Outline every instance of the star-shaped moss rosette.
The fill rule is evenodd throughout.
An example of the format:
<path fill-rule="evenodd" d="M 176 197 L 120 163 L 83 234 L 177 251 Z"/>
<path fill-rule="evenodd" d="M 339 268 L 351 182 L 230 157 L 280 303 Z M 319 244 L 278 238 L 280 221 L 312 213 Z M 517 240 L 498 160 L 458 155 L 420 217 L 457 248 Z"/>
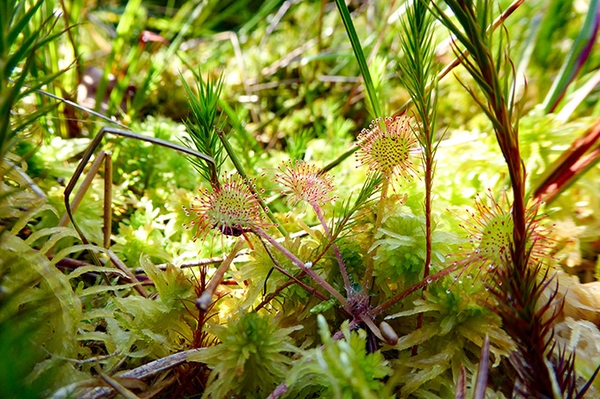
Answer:
<path fill-rule="evenodd" d="M 219 339 L 220 343 L 214 346 L 203 348 L 190 355 L 188 361 L 204 363 L 212 370 L 208 379 L 207 388 L 202 397 L 207 398 L 250 397 L 261 397 L 256 393 L 261 393 L 263 398 L 269 392 L 276 387 L 289 371 L 292 360 L 291 355 L 299 351 L 294 345 L 290 335 L 293 331 L 300 329 L 301 326 L 282 328 L 270 314 L 261 315 L 253 312 L 234 316 L 227 320 L 227 327 L 215 324 L 211 326 L 211 332 Z"/>
<path fill-rule="evenodd" d="M 379 118 L 370 123 L 369 129 L 363 129 L 357 138 L 359 150 L 356 154 L 360 164 L 369 167 L 369 172 L 380 172 L 388 182 L 393 178 L 399 181 L 400 177 L 409 182 L 416 174 L 416 169 L 412 159 L 417 140 L 410 125 L 411 118 L 404 116 Z"/>
<path fill-rule="evenodd" d="M 194 242 L 199 238 L 204 238 L 211 229 L 215 229 L 228 236 L 237 236 L 257 228 L 265 228 L 271 225 L 266 221 L 258 200 L 248 187 L 252 182 L 246 182 L 238 173 L 221 178 L 220 186 L 207 189 L 200 189 L 200 194 L 195 197 L 189 208 L 183 207 L 187 216 L 193 219 L 185 228 L 190 229 L 196 229 L 194 236 Z"/>

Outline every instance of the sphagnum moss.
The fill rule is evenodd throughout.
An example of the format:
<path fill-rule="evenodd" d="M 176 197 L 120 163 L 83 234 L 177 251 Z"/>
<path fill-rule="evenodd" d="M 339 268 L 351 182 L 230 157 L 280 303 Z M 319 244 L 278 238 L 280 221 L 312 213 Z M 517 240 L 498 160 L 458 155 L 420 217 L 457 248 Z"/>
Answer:
<path fill-rule="evenodd" d="M 227 327 L 220 325 L 213 325 L 212 332 L 219 338 L 220 344 L 215 346 L 200 350 L 195 354 L 189 356 L 188 360 L 201 362 L 207 364 L 212 370 L 208 382 L 208 387 L 202 398 L 224 398 L 231 394 L 240 395 L 239 397 L 266 397 L 271 390 L 283 379 L 290 368 L 291 358 L 286 355 L 298 351 L 289 335 L 293 331 L 300 327 L 281 328 L 271 316 L 250 312 L 228 319 Z"/>

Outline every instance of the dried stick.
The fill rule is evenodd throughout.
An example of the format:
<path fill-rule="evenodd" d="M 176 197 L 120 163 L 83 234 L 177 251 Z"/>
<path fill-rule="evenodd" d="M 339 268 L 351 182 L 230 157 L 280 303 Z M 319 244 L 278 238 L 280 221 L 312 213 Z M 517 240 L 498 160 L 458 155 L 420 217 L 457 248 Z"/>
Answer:
<path fill-rule="evenodd" d="M 229 268 L 233 260 L 237 255 L 238 252 L 242 247 L 245 241 L 244 237 L 240 236 L 230 253 L 221 264 L 213 276 L 206 289 L 196 301 L 196 306 L 203 311 L 207 311 L 212 301 L 212 297 L 217 287 L 221 282 L 225 273 Z"/>
<path fill-rule="evenodd" d="M 151 377 L 187 362 L 188 355 L 198 352 L 198 349 L 193 349 L 174 354 L 151 362 L 117 376 L 121 378 L 137 379 L 139 380 Z M 110 387 L 97 387 L 86 391 L 79 397 L 82 399 L 99 399 L 111 397 L 115 394 L 114 389 Z M 72 392 L 69 392 L 69 388 L 75 386 L 76 384 L 63 388 L 59 391 L 65 391 L 64 396 L 72 395 Z M 57 395 L 58 392 L 51 397 L 63 397 Z"/>

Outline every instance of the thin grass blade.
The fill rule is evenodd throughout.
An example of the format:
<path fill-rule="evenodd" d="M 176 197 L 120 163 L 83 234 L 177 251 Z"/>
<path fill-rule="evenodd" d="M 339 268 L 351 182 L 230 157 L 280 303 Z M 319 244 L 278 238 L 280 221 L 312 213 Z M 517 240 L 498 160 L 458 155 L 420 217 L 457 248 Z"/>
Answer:
<path fill-rule="evenodd" d="M 600 0 L 591 0 L 584 24 L 578 36 L 572 45 L 572 49 L 544 101 L 543 106 L 545 112 L 549 113 L 554 111 L 564 96 L 569 86 L 574 79 L 589 56 L 593 45 L 595 42 L 600 24 Z"/>
<path fill-rule="evenodd" d="M 377 98 L 376 92 L 362 48 L 349 11 L 344 0 L 335 0 L 339 11 L 350 40 L 355 56 L 362 74 L 369 101 L 371 115 L 374 120 L 382 115 L 381 107 Z"/>

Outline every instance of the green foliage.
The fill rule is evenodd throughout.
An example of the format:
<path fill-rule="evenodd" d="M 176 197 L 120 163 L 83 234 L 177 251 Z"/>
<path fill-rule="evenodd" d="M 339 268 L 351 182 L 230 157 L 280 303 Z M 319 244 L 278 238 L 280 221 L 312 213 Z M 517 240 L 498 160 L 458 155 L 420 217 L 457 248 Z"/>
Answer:
<path fill-rule="evenodd" d="M 123 256 L 125 260 L 129 261 L 133 264 L 137 262 L 142 255 L 146 255 L 156 262 L 164 262 L 172 260 L 172 256 L 167 251 L 165 238 L 168 233 L 167 228 L 164 221 L 173 217 L 173 214 L 160 215 L 160 209 L 153 207 L 152 201 L 143 199 L 138 209 L 131 215 L 129 220 L 126 220 L 120 225 L 113 249 L 116 253 Z"/>
<path fill-rule="evenodd" d="M 348 9 L 344 1 L 336 0 L 336 4 L 340 12 L 341 17 L 349 37 L 355 56 L 360 68 L 361 73 L 364 79 L 369 101 L 367 105 L 373 120 L 383 116 L 381 110 L 381 106 L 376 94 L 375 85 L 372 81 L 370 72 L 362 48 L 361 42 L 357 35 L 356 30 Z"/>
<path fill-rule="evenodd" d="M 528 259 L 544 259 L 544 269 L 595 274 L 583 265 L 597 263 L 600 206 L 599 171 L 592 167 L 549 206 L 544 220 L 534 217 L 527 200 L 579 135 L 589 139 L 600 108 L 595 91 L 569 93 L 595 78 L 598 52 L 581 52 L 595 9 L 583 10 L 574 2 L 512 3 L 497 30 L 487 26 L 502 12 L 491 2 L 336 2 L 337 8 L 318 2 L 175 0 L 166 3 L 131 1 L 98 6 L 82 0 L 61 2 L 58 20 L 52 2 L 19 1 L 3 5 L 0 59 L 8 61 L 0 72 L 1 126 L 7 127 L 0 166 L 0 359 L 17 359 L 13 362 L 0 361 L 0 397 L 76 396 L 113 395 L 116 387 L 126 397 L 218 397 L 453 398 L 462 368 L 467 381 L 476 381 L 484 337 L 489 334 L 491 359 L 487 397 L 511 397 L 515 380 L 535 382 L 540 370 L 557 370 L 540 385 L 573 397 L 595 371 L 598 328 L 587 319 L 592 311 L 568 313 L 574 293 L 564 294 L 565 310 L 546 300 L 557 290 Z M 136 133 L 103 139 L 103 149 L 112 152 L 112 225 L 104 227 L 103 203 L 107 165 L 94 177 L 74 217 L 91 244 L 83 245 L 73 229 L 57 225 L 64 212 L 64 187 L 97 127 L 76 104 L 65 104 L 38 120 L 55 102 L 24 86 L 41 87 L 70 101 L 88 66 L 102 70 L 100 79 L 91 83 L 88 99 Z M 363 130 L 383 136 L 377 160 L 387 166 L 378 173 L 377 163 L 351 158 L 368 134 L 358 134 Z M 196 160 L 137 137 L 180 142 L 215 159 Z M 545 116 L 538 102 L 564 93 L 565 113 Z M 566 76 L 575 77 L 547 93 L 563 63 Z M 248 206 L 253 211 L 243 227 L 232 217 Z M 465 56 L 462 66 L 451 69 L 452 50 Z M 406 144 L 395 158 L 388 156 L 400 137 Z M 229 189 L 238 201 L 213 201 Z M 591 160 L 598 157 L 597 144 L 589 143 Z M 587 60 L 577 78 L 575 62 Z M 63 65 L 75 66 L 58 79 Z M 388 175 L 402 167 L 396 182 Z M 449 45 L 447 27 L 457 39 Z M 373 122 L 369 115 L 389 117 Z M 570 46 L 574 55 L 563 61 Z"/>
<path fill-rule="evenodd" d="M 201 182 L 194 170 L 187 161 L 184 155 L 176 151 L 139 140 L 130 140 L 119 138 L 115 138 L 110 140 L 114 144 L 113 167 L 115 171 L 114 180 L 116 184 L 132 186 L 141 192 L 156 187 L 161 187 L 163 182 L 168 182 L 173 187 L 182 187 L 191 191 Z M 164 118 L 149 117 L 142 122 L 134 124 L 135 131 L 143 135 L 173 142 L 184 139 L 186 135 L 182 126 Z"/>
<path fill-rule="evenodd" d="M 395 283 L 401 283 L 400 288 L 417 282 L 422 274 L 426 256 L 425 219 L 418 208 L 413 208 L 408 204 L 404 205 L 401 201 L 396 201 L 387 212 L 384 223 L 375 235 L 376 240 L 371 249 L 377 251 L 375 257 L 375 275 L 382 286 L 387 279 Z M 439 266 L 444 263 L 446 254 L 451 250 L 450 245 L 456 243 L 457 238 L 443 231 L 435 231 L 432 238 L 432 263 Z"/>
<path fill-rule="evenodd" d="M 272 316 L 249 312 L 228 320 L 227 326 L 213 325 L 212 330 L 219 340 L 220 344 L 210 348 L 203 349 L 196 353 L 189 356 L 188 360 L 201 362 L 207 364 L 212 370 L 208 382 L 209 386 L 202 397 L 226 398 L 231 394 L 242 395 L 246 397 L 264 397 L 273 390 L 287 374 L 291 360 L 288 355 L 297 351 L 288 335 L 299 327 L 280 328 L 276 320 Z"/>
<path fill-rule="evenodd" d="M 132 75 L 125 72 L 131 67 L 131 72 L 135 72 L 137 68 L 137 63 L 140 58 L 141 46 L 136 46 L 130 47 L 128 44 L 136 41 L 135 33 L 138 33 L 132 28 L 137 24 L 141 24 L 146 15 L 146 9 L 141 6 L 141 0 L 135 0 L 127 2 L 117 26 L 114 30 L 114 42 L 106 59 L 106 63 L 103 68 L 103 72 L 97 86 L 94 99 L 95 105 L 95 111 L 100 111 L 103 106 L 105 107 L 104 112 L 115 113 L 123 100 Z M 125 77 L 117 82 L 116 89 L 109 93 L 109 76 L 114 72 Z M 122 67 L 125 73 L 119 71 Z M 108 104 L 104 103 L 108 97 Z"/>
<path fill-rule="evenodd" d="M 32 384 L 27 378 L 36 364 L 43 359 L 45 355 L 31 345 L 40 318 L 30 309 L 26 314 L 32 319 L 28 324 L 22 320 L 14 320 L 9 317 L 1 317 L 0 322 L 0 354 L 5 359 L 12 359 L 0 363 L 0 393 L 1 397 L 37 398 L 43 397 L 41 393 L 48 383 L 49 378 L 37 378 Z M 5 304 L 5 297 L 0 303 L 0 306 Z M 48 372 L 53 373 L 52 368 Z"/>
<path fill-rule="evenodd" d="M 52 26 L 57 17 L 53 15 L 44 20 L 36 26 L 30 26 L 35 19 L 44 0 L 37 1 L 30 5 L 27 1 L 22 1 L 7 1 L 2 3 L 0 22 L 0 160 L 4 159 L 8 151 L 16 144 L 17 134 L 44 114 L 51 108 L 43 107 L 28 115 L 14 119 L 11 114 L 19 100 L 48 83 L 54 80 L 61 72 L 52 73 L 29 81 L 31 71 L 36 61 L 36 51 L 56 39 L 61 33 L 52 33 Z"/>
<path fill-rule="evenodd" d="M 217 79 L 213 76 L 209 76 L 205 82 L 202 77 L 200 71 L 195 76 L 197 94 L 193 92 L 191 88 L 183 78 L 182 81 L 187 93 L 189 100 L 188 104 L 191 110 L 192 118 L 186 122 L 186 126 L 189 133 L 189 139 L 184 139 L 184 143 L 196 149 L 200 152 L 210 156 L 215 160 L 217 167 L 214 169 L 195 158 L 189 158 L 191 162 L 203 178 L 214 186 L 218 186 L 218 178 L 221 173 L 221 167 L 224 161 L 223 146 L 219 138 L 218 132 L 222 127 L 216 118 L 217 106 L 223 83 L 222 78 Z"/>
<path fill-rule="evenodd" d="M 0 351 L 4 356 L 5 361 L 0 363 L 0 397 L 40 397 L 43 389 L 56 388 L 66 382 L 73 382 L 83 377 L 68 359 L 76 359 L 81 350 L 77 337 L 77 325 L 81 315 L 81 302 L 74 293 L 66 276 L 39 251 L 30 246 L 35 240 L 24 241 L 13 233 L 5 231 L 0 236 L 0 286 L 2 290 L 0 297 Z M 25 213 L 13 228 L 17 229 L 33 215 Z M 43 234 L 52 235 L 58 229 L 48 229 L 39 232 L 38 236 Z M 59 239 L 65 232 L 57 232 L 55 240 Z M 51 237 L 49 243 L 55 242 Z"/>
<path fill-rule="evenodd" d="M 557 59 L 557 55 L 555 51 L 551 51 L 553 47 L 552 43 L 557 41 L 560 34 L 564 34 L 564 28 L 568 25 L 569 17 L 573 18 L 573 1 L 551 1 L 543 7 L 545 12 L 541 22 L 533 55 L 536 62 L 545 67 L 550 67 L 553 65 L 552 61 L 557 62 L 562 62 Z"/>
<path fill-rule="evenodd" d="M 514 344 L 500 327 L 499 318 L 483 304 L 493 300 L 486 291 L 482 290 L 481 283 L 471 277 L 464 276 L 459 279 L 449 279 L 445 284 L 429 286 L 422 299 L 415 300 L 413 308 L 387 317 L 387 319 L 403 318 L 423 313 L 427 321 L 425 326 L 401 337 L 394 348 L 402 351 L 418 345 L 423 349 L 417 356 L 409 356 L 406 351 L 395 362 L 395 375 L 391 380 L 391 385 L 400 384 L 403 397 L 412 394 L 419 396 L 434 392 L 442 398 L 451 395 L 461 364 L 473 373 L 476 367 L 472 359 L 477 357 L 486 334 L 490 335 L 492 359 L 495 367 L 514 349 Z"/>
<path fill-rule="evenodd" d="M 179 349 L 184 342 L 191 342 L 197 322 L 190 312 L 193 307 L 194 291 L 189 279 L 181 271 L 170 266 L 164 271 L 159 270 L 146 258 L 141 258 L 140 263 L 145 272 L 151 277 L 155 283 L 157 297 L 153 299 L 134 295 L 126 296 L 113 296 L 102 306 L 87 312 L 80 326 L 82 332 L 78 335 L 81 341 L 100 343 L 109 357 L 101 363 L 106 371 L 118 364 L 124 362 L 130 366 L 140 365 L 140 359 L 163 357 Z M 86 289 L 79 291 L 79 295 L 99 294 L 104 290 L 97 285 L 95 290 Z M 127 286 L 116 286 L 116 290 L 123 291 Z M 113 287 L 103 287 L 105 291 Z"/>
<path fill-rule="evenodd" d="M 286 380 L 290 390 L 286 397 L 309 397 L 316 394 L 320 397 L 341 398 L 382 398 L 384 384 L 382 380 L 393 372 L 380 352 L 368 353 L 366 349 L 366 332 L 362 330 L 351 332 L 347 321 L 342 324 L 341 329 L 344 339 L 336 340 L 331 337 L 325 318 L 320 314 L 318 318 L 319 332 L 322 343 L 322 347 L 303 352 L 302 358 L 296 361 Z"/>

